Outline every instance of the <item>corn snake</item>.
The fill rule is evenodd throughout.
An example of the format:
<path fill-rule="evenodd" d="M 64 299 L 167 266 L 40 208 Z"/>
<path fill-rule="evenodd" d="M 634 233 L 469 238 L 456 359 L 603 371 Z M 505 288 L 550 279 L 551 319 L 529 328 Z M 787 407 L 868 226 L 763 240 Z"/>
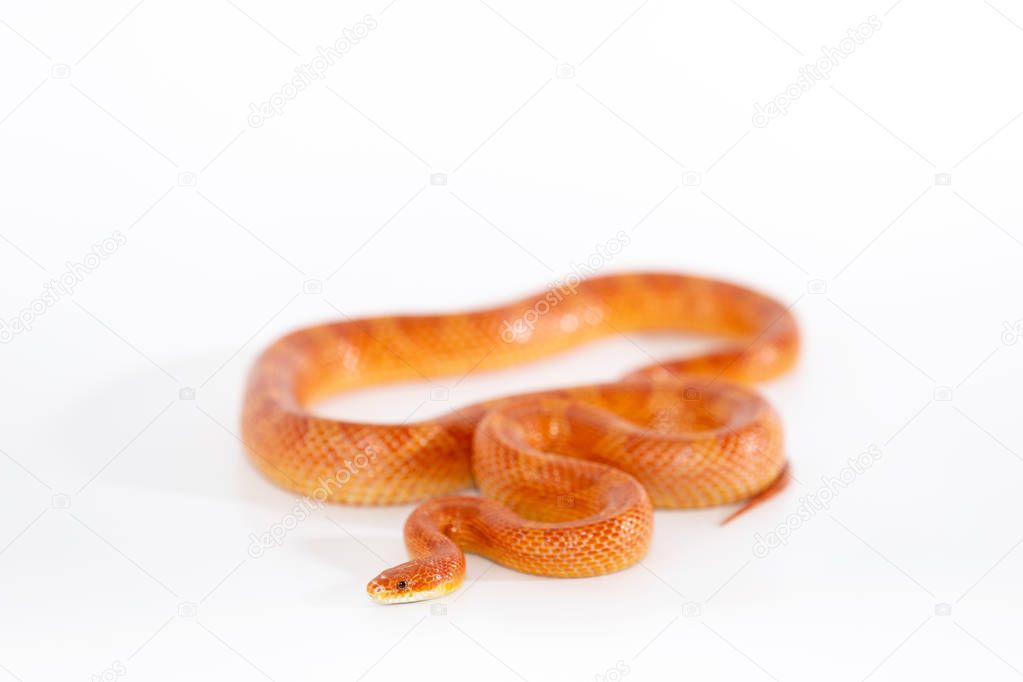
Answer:
<path fill-rule="evenodd" d="M 250 373 L 242 412 L 242 437 L 252 461 L 268 478 L 298 493 L 349 504 L 395 504 L 424 501 L 410 516 L 403 531 L 411 560 L 381 573 L 366 586 L 370 597 L 381 603 L 401 603 L 443 596 L 458 587 L 465 575 L 464 551 L 474 552 L 522 572 L 563 577 L 584 577 L 620 570 L 643 558 L 652 538 L 653 507 L 690 508 L 764 499 L 785 485 L 787 470 L 780 419 L 770 405 L 746 384 L 778 376 L 795 364 L 800 340 L 794 317 L 784 305 L 755 291 L 721 281 L 668 273 L 624 273 L 588 279 L 495 308 L 457 314 L 377 317 L 322 324 L 295 331 L 270 346 L 256 361 Z M 654 330 L 694 332 L 727 338 L 728 342 L 712 352 L 641 368 L 619 382 L 554 390 L 492 400 L 458 409 L 440 417 L 407 424 L 377 424 L 342 421 L 319 416 L 310 406 L 329 394 L 382 383 L 491 369 L 534 360 L 610 334 Z M 449 496 L 476 485 L 482 496 Z"/>

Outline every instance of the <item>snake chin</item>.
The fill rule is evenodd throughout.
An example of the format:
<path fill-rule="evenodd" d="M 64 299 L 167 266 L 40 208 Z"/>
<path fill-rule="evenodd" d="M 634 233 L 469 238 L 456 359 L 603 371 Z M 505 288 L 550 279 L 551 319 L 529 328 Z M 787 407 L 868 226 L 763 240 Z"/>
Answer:
<path fill-rule="evenodd" d="M 367 589 L 370 598 L 375 602 L 381 604 L 397 604 L 419 602 L 442 597 L 453 591 L 453 587 L 441 586 L 424 590 L 411 590 L 399 591 L 382 589 L 378 590 L 374 589 L 371 582 Z"/>
<path fill-rule="evenodd" d="M 367 592 L 370 599 L 379 604 L 397 604 L 418 602 L 437 598 L 445 596 L 453 591 L 457 585 L 445 583 L 421 589 L 412 588 L 398 589 L 381 583 L 375 578 L 367 586 Z"/>

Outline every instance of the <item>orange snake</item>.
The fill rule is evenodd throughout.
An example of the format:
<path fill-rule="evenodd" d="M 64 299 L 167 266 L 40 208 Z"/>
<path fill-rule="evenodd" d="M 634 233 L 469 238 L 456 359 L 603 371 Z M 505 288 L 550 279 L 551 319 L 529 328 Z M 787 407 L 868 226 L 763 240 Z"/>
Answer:
<path fill-rule="evenodd" d="M 653 507 L 694 508 L 748 500 L 747 507 L 779 490 L 788 479 L 780 419 L 766 401 L 744 384 L 773 377 L 794 365 L 800 341 L 794 318 L 783 305 L 754 291 L 724 282 L 676 274 L 631 272 L 566 283 L 538 295 L 495 308 L 458 314 L 378 317 L 323 324 L 295 331 L 274 343 L 256 360 L 249 377 L 242 413 L 242 438 L 253 462 L 266 476 L 287 488 L 322 501 L 359 504 L 394 504 L 427 500 L 410 515 L 403 531 L 411 560 L 381 573 L 366 586 L 370 597 L 381 603 L 413 602 L 447 594 L 463 582 L 467 550 L 517 570 L 546 576 L 579 577 L 615 572 L 642 559 L 652 538 Z M 545 391 L 488 401 L 415 423 L 378 424 L 341 421 L 320 416 L 309 406 L 331 393 L 385 382 L 464 373 L 533 360 L 612 333 L 654 330 L 692 331 L 726 337 L 730 343 L 708 354 L 648 366 L 615 383 Z M 447 496 L 475 485 L 483 496 Z"/>

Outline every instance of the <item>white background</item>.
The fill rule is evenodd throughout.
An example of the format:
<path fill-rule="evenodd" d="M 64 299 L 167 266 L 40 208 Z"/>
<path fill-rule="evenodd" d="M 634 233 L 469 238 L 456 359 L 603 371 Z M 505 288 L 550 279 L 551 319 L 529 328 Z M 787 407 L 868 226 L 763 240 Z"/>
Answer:
<path fill-rule="evenodd" d="M 258 0 L 0 3 L 0 319 L 18 318 L 64 270 L 118 230 L 127 241 L 0 347 L 0 680 L 128 679 L 342 680 L 426 679 L 559 680 L 626 679 L 904 679 L 908 677 L 1010 679 L 1023 675 L 1023 556 L 1020 303 L 1023 10 L 1009 1 L 817 3 L 507 2 L 274 3 Z M 568 581 L 525 576 L 470 556 L 466 586 L 442 602 L 383 608 L 367 600 L 363 585 L 382 568 L 405 559 L 400 527 L 410 508 L 325 507 L 256 558 L 249 539 L 287 522 L 299 500 L 259 476 L 243 455 L 236 433 L 244 375 L 256 352 L 288 329 L 337 317 L 478 307 L 525 295 L 575 271 L 621 230 L 630 244 L 599 271 L 658 268 L 720 276 L 759 288 L 792 305 L 806 338 L 799 369 L 763 389 L 783 415 L 797 483 L 782 497 L 722 529 L 724 511 L 658 512 L 652 550 L 640 566 L 602 578 Z M 333 401 L 330 413 L 387 422 L 436 414 L 487 395 L 606 379 L 693 345 L 638 335 L 603 343 L 531 368 L 364 392 Z M 249 112 L 368 14 L 377 26 L 318 80 L 256 128 Z M 752 114 L 873 14 L 881 26 L 765 127 L 753 126 Z M 807 519 L 790 516 L 856 456 L 876 446 L 881 456 Z M 788 542 L 758 559 L 753 547 L 789 518 L 797 518 Z"/>

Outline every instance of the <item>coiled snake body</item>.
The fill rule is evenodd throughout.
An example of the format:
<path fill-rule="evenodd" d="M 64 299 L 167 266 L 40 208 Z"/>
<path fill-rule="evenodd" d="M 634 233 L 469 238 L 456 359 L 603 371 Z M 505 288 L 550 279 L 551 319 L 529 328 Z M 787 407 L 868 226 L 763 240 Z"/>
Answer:
<path fill-rule="evenodd" d="M 254 464 L 272 480 L 301 494 L 342 503 L 391 504 L 427 500 L 410 515 L 403 531 L 411 560 L 381 573 L 366 586 L 370 597 L 384 604 L 417 601 L 447 594 L 463 581 L 466 550 L 521 571 L 548 576 L 581 577 L 617 571 L 643 558 L 652 536 L 653 507 L 690 508 L 764 499 L 782 486 L 788 477 L 780 423 L 775 411 L 746 384 L 778 375 L 795 363 L 799 342 L 795 320 L 782 304 L 748 289 L 719 281 L 675 274 L 637 273 L 605 276 L 564 285 L 508 305 L 464 314 L 367 318 L 312 326 L 281 338 L 259 357 L 250 373 L 242 414 L 242 438 Z M 547 391 L 488 401 L 416 423 L 382 424 L 347 422 L 319 416 L 309 406 L 329 394 L 379 383 L 441 375 L 455 375 L 530 361 L 609 334 L 651 330 L 691 331 L 726 337 L 730 342 L 711 353 L 648 366 L 615 383 Z M 445 496 L 476 485 L 482 496 Z"/>

